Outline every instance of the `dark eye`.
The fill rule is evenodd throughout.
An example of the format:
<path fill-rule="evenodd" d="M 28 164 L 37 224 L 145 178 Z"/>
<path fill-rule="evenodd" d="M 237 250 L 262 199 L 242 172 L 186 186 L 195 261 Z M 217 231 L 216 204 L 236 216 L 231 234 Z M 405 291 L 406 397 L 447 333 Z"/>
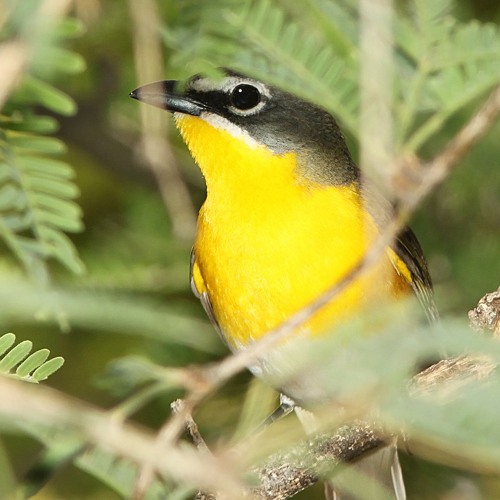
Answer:
<path fill-rule="evenodd" d="M 240 84 L 235 87 L 231 92 L 230 97 L 230 102 L 233 107 L 240 110 L 248 110 L 258 105 L 261 101 L 261 94 L 259 90 L 254 86 L 249 84 Z"/>

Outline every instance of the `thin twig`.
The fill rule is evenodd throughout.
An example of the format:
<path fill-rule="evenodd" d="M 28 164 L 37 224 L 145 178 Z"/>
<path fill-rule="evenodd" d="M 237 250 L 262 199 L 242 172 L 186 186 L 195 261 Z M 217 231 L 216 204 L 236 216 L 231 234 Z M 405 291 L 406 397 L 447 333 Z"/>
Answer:
<path fill-rule="evenodd" d="M 177 406 L 171 417 L 168 418 L 156 435 L 155 445 L 147 460 L 143 462 L 135 484 L 133 496 L 134 500 L 139 500 L 143 498 L 157 471 L 156 464 L 161 461 L 163 455 L 169 448 L 174 447 L 185 427 L 186 423 L 191 417 L 194 408 L 204 399 L 207 385 L 203 372 L 197 367 L 185 370 L 183 375 L 184 385 L 188 390 L 190 395 L 181 404 Z M 206 395 L 212 391 L 209 389 Z"/>
<path fill-rule="evenodd" d="M 392 437 L 377 429 L 374 425 L 363 422 L 354 422 L 342 426 L 332 433 L 323 433 L 307 440 L 293 448 L 278 452 L 269 457 L 265 462 L 254 467 L 249 472 L 257 477 L 259 486 L 251 488 L 244 494 L 253 498 L 265 500 L 284 500 L 310 487 L 327 474 L 331 475 L 341 464 L 352 461 L 384 445 Z M 496 364 L 487 356 L 461 356 L 441 361 L 413 377 L 409 390 L 412 397 L 422 397 L 446 401 L 447 398 L 454 397 L 469 383 L 487 379 L 496 369 Z M 215 493 L 201 492 L 196 496 L 196 500 L 216 500 L 220 497 Z M 475 466 L 480 470 L 484 470 L 485 465 L 479 458 Z M 494 302 L 495 313 L 500 315 L 500 302 Z M 411 441 L 406 443 L 407 447 L 411 445 Z"/>
<path fill-rule="evenodd" d="M 133 500 L 142 500 L 155 476 L 158 471 L 157 464 L 163 462 L 165 452 L 175 447 L 175 443 L 184 429 L 185 423 L 195 406 L 195 401 L 191 400 L 185 400 L 183 406 L 169 418 L 156 435 L 151 452 L 147 459 L 141 462 L 141 467 L 134 487 L 133 496 Z"/>
<path fill-rule="evenodd" d="M 408 158 L 400 163 L 399 173 L 394 180 L 394 187 L 399 196 L 403 209 L 409 213 L 413 212 L 425 196 L 448 176 L 450 172 L 466 155 L 475 144 L 488 132 L 498 119 L 500 112 L 500 84 L 491 93 L 479 109 L 461 130 L 450 140 L 442 151 L 430 161 L 424 164 L 416 158 Z"/>
<path fill-rule="evenodd" d="M 201 455 L 195 448 L 187 446 L 174 446 L 158 451 L 158 442 L 155 435 L 135 425 L 119 422 L 110 413 L 64 395 L 43 385 L 35 386 L 0 376 L 0 413 L 6 421 L 14 424 L 26 422 L 49 429 L 65 429 L 75 439 L 80 435 L 83 442 L 111 452 L 118 457 L 123 457 L 139 465 L 148 463 L 151 456 L 156 456 L 155 471 L 184 484 L 190 484 L 208 490 L 222 490 L 236 499 L 235 492 L 242 490 L 242 486 L 231 471 L 207 455 Z"/>
<path fill-rule="evenodd" d="M 327 473 L 329 477 L 340 464 L 352 461 L 385 444 L 390 437 L 383 434 L 371 425 L 364 423 L 354 423 L 342 427 L 333 434 L 319 436 L 288 452 L 276 454 L 267 460 L 265 464 L 251 469 L 258 477 L 260 486 L 252 490 L 252 497 L 269 500 L 289 498 L 314 484 Z M 463 386 L 472 381 L 483 380 L 494 371 L 495 365 L 491 361 L 479 357 L 475 358 L 463 357 L 445 360 L 429 368 L 414 378 L 413 395 L 431 394 L 435 397 L 449 396 L 458 392 Z M 485 464 L 478 464 L 479 468 Z"/>
<path fill-rule="evenodd" d="M 185 423 L 186 429 L 189 433 L 195 446 L 201 451 L 211 453 L 196 424 L 190 411 L 186 411 Z M 180 399 L 176 399 L 171 405 L 172 410 L 174 413 L 178 413 L 184 411 L 185 401 Z"/>

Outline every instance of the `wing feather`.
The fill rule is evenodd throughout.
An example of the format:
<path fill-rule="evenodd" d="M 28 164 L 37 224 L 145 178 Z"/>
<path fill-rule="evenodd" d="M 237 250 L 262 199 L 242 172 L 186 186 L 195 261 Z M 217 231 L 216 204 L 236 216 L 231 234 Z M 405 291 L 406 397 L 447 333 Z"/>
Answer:
<path fill-rule="evenodd" d="M 220 326 L 216 318 L 211 301 L 203 283 L 203 286 L 199 286 L 196 281 L 203 280 L 203 278 L 197 267 L 195 251 L 193 247 L 191 252 L 190 267 L 190 280 L 191 288 L 194 294 L 200 301 L 210 321 L 225 343 L 227 344 L 227 342 Z"/>
<path fill-rule="evenodd" d="M 439 318 L 438 311 L 433 298 L 432 283 L 427 264 L 421 247 L 416 236 L 409 227 L 405 227 L 399 234 L 393 246 L 393 250 L 405 265 L 410 273 L 411 277 L 410 285 L 423 307 L 428 318 L 431 323 L 436 322 Z"/>

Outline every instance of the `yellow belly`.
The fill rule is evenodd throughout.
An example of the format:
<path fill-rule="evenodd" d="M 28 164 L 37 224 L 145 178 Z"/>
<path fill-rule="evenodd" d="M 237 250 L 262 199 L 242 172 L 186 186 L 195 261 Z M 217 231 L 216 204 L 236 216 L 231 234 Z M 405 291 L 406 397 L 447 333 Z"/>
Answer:
<path fill-rule="evenodd" d="M 275 155 L 263 147 L 252 147 L 224 131 L 214 128 L 197 118 L 185 117 L 177 122 L 206 179 L 207 185 L 207 199 L 199 214 L 198 232 L 195 244 L 196 266 L 195 278 L 198 289 L 207 291 L 217 319 L 230 345 L 238 348 L 258 338 L 284 321 L 292 314 L 311 302 L 349 272 L 362 258 L 377 234 L 377 227 L 362 205 L 357 185 L 341 186 L 327 186 L 309 182 L 297 177 L 296 154 Z M 303 325 L 307 331 L 317 334 L 358 312 L 375 300 L 379 303 L 384 296 L 389 297 L 407 285 L 394 269 L 385 255 L 371 272 L 355 281 L 334 300 Z"/>

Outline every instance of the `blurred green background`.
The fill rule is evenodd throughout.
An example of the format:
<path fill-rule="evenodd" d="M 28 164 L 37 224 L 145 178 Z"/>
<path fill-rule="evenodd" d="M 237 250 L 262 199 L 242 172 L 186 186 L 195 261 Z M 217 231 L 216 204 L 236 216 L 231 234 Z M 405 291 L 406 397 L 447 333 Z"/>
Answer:
<path fill-rule="evenodd" d="M 61 299 L 61 309 L 69 308 L 70 329 L 62 329 L 53 321 L 37 322 L 30 315 L 29 296 L 18 296 L 18 312 L 4 313 L 1 333 L 13 330 L 19 339 L 33 339 L 36 348 L 48 347 L 54 355 L 64 356 L 67 364 L 46 383 L 67 393 L 108 409 L 119 403 L 137 381 L 124 379 L 119 367 L 108 364 L 127 355 L 142 356 L 161 365 L 178 366 L 215 360 L 227 352 L 205 319 L 201 307 L 189 288 L 189 261 L 195 215 L 204 198 L 204 181 L 179 139 L 167 114 L 152 108 L 147 116 L 170 140 L 160 147 L 164 158 L 172 163 L 167 175 L 149 162 L 148 154 L 141 145 L 141 106 L 127 96 L 132 89 L 150 81 L 149 75 L 156 70 L 158 79 L 187 76 L 175 61 L 176 51 L 160 41 L 160 54 L 141 40 L 141 21 L 151 30 L 168 30 L 186 21 L 178 18 L 181 0 L 152 2 L 130 1 L 74 0 L 70 13 L 82 22 L 85 31 L 65 45 L 85 59 L 87 69 L 78 74 L 55 78 L 52 83 L 75 100 L 79 111 L 73 116 L 56 116 L 59 126 L 57 134 L 69 147 L 64 159 L 75 168 L 85 230 L 71 236 L 87 269 L 84 275 L 74 276 L 56 262 L 49 267 L 54 285 L 71 290 L 71 299 Z M 464 317 L 482 295 L 500 286 L 500 124 L 496 126 L 425 202 L 411 222 L 428 258 L 440 310 Z M 237 425 L 239 402 L 244 396 L 250 377 L 243 373 L 208 402 L 196 417 L 208 441 L 217 441 Z M 119 497 L 96 480 L 73 467 L 65 467 L 36 498 L 43 499 L 111 499 Z M 455 14 L 461 19 L 500 22 L 499 0 L 459 0 Z M 6 435 L 4 441 L 20 476 L 36 459 L 40 446 L 29 439 Z M 140 422 L 156 429 L 168 416 L 170 401 L 180 394 L 168 391 L 152 401 L 134 417 Z M 471 111 L 453 118 L 426 148 L 424 154 L 430 158 L 464 121 Z M 113 305 L 100 311 L 94 309 L 85 317 L 78 316 L 79 304 L 102 292 L 104 300 L 113 297 Z M 132 302 L 155 315 L 153 327 L 139 335 L 132 321 L 141 321 L 128 306 Z M 19 269 L 8 249 L 1 246 L 1 266 L 9 274 Z M 186 335 L 185 340 L 165 342 L 162 328 L 174 335 Z M 147 67 L 148 49 L 152 60 L 161 62 L 157 68 Z M 0 2 L 0 13 L 9 12 L 9 2 Z M 435 490 L 414 498 L 434 498 Z M 174 189 L 175 203 L 164 203 Z M 141 11 L 154 15 L 141 20 Z M 192 347 L 203 338 L 203 348 Z M 423 470 L 423 478 L 435 473 Z M 299 498 L 312 498 L 311 491 Z M 185 38 L 186 51 L 191 39 Z"/>

